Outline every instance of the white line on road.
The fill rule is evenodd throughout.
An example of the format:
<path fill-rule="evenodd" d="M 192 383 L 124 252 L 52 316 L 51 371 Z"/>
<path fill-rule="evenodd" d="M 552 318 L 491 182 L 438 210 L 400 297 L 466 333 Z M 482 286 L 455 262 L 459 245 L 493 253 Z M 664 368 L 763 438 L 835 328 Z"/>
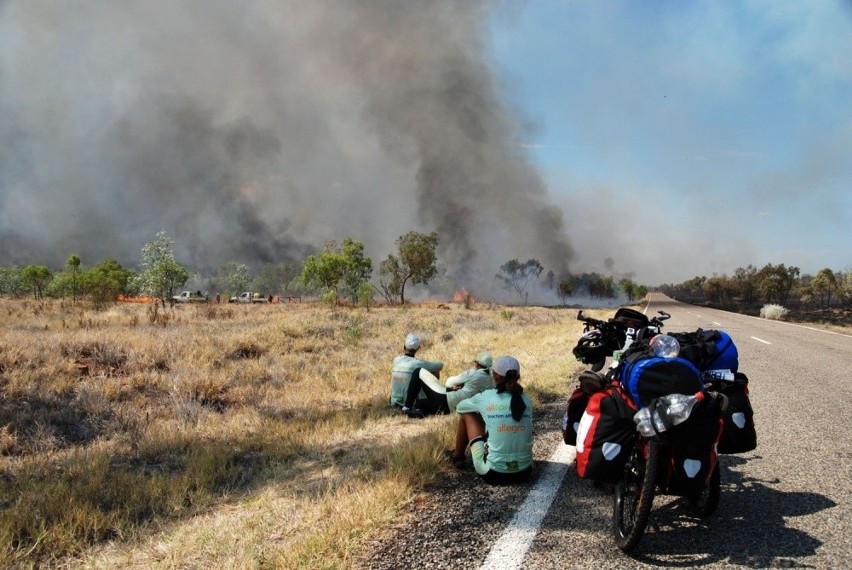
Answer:
<path fill-rule="evenodd" d="M 773 343 L 763 340 L 757 337 L 751 336 L 751 338 L 765 344 L 770 345 Z"/>
<path fill-rule="evenodd" d="M 539 528 L 553 501 L 568 468 L 572 464 L 575 457 L 575 447 L 559 443 L 543 473 L 530 491 L 523 503 L 499 538 L 495 541 L 494 545 L 480 568 L 484 569 L 512 570 L 522 568 L 525 556 Z"/>
<path fill-rule="evenodd" d="M 713 324 L 717 326 L 722 326 L 721 323 L 714 321 L 712 321 L 712 325 Z"/>

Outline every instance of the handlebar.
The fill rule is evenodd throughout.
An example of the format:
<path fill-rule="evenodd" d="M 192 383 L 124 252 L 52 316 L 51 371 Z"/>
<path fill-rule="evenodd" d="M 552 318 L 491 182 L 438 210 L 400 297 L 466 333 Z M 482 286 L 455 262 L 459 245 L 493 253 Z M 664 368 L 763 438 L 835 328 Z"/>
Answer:
<path fill-rule="evenodd" d="M 609 324 L 607 322 L 592 318 L 593 317 L 587 317 L 583 315 L 583 311 L 579 309 L 577 316 L 577 320 L 585 323 L 589 327 L 600 328 Z"/>

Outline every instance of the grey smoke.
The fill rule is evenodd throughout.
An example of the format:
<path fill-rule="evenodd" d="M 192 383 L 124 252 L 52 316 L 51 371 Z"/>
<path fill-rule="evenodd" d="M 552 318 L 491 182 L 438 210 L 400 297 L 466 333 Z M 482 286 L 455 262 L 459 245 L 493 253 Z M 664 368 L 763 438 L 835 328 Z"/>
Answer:
<path fill-rule="evenodd" d="M 460 284 L 484 276 L 488 280 L 505 260 L 536 258 L 558 275 L 567 270 L 572 253 L 560 211 L 552 205 L 543 182 L 523 152 L 521 122 L 504 101 L 485 46 L 489 3 L 471 0 L 415 2 L 381 0 L 352 2 L 254 1 L 81 1 L 70 3 L 24 0 L 0 2 L 0 264 L 37 262 L 59 267 L 71 252 L 94 264 L 111 255 L 127 265 L 136 264 L 141 246 L 163 228 L 175 239 L 178 260 L 201 267 L 229 262 L 258 263 L 298 259 L 330 240 L 349 236 L 364 241 L 375 263 L 394 250 L 394 238 L 410 230 L 439 232 L 441 259 Z"/>

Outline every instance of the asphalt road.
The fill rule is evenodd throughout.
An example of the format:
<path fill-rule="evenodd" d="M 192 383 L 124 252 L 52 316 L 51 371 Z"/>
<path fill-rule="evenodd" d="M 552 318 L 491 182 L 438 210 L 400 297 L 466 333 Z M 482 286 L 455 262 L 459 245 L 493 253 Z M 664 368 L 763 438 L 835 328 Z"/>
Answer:
<path fill-rule="evenodd" d="M 426 568 L 737 568 L 852 568 L 852 530 L 850 500 L 852 493 L 852 337 L 784 323 L 681 304 L 660 295 L 653 295 L 647 314 L 663 309 L 673 315 L 663 330 L 678 331 L 713 328 L 727 330 L 738 347 L 740 370 L 748 375 L 758 438 L 758 449 L 746 454 L 720 456 L 722 497 L 716 514 L 702 521 L 693 516 L 682 498 L 657 496 L 645 535 L 633 558 L 620 552 L 611 538 L 612 495 L 577 477 L 573 464 L 573 449 L 561 443 L 560 420 L 564 404 L 537 409 L 535 451 L 538 475 L 531 485 L 510 489 L 485 486 L 469 473 L 458 474 L 434 492 L 441 500 L 425 500 L 394 533 L 378 543 L 361 566 L 375 568 L 421 567 Z M 546 494 L 550 486 L 554 492 L 552 504 Z"/>

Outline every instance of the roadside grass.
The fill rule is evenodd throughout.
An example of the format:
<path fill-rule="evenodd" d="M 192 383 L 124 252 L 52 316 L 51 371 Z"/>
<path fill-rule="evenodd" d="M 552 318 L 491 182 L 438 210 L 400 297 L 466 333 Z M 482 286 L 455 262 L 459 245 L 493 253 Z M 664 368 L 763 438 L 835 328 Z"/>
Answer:
<path fill-rule="evenodd" d="M 581 329 L 574 310 L 513 306 L 511 320 L 504 316 L 506 308 L 489 305 L 452 305 L 449 310 L 430 303 L 402 308 L 340 309 L 333 312 L 321 305 L 179 306 L 150 319 L 147 305 L 120 304 L 98 312 L 80 303 L 0 300 L 0 521 L 0 567 L 145 567 L 330 568 L 351 567 L 366 543 L 405 514 L 405 506 L 443 472 L 441 452 L 452 442 L 453 417 L 411 421 L 387 407 L 390 360 L 400 352 L 405 333 L 415 330 L 423 339 L 422 358 L 445 361 L 445 377 L 469 367 L 477 350 L 516 355 L 522 363 L 522 381 L 536 404 L 565 396 L 579 365 L 569 353 Z"/>

